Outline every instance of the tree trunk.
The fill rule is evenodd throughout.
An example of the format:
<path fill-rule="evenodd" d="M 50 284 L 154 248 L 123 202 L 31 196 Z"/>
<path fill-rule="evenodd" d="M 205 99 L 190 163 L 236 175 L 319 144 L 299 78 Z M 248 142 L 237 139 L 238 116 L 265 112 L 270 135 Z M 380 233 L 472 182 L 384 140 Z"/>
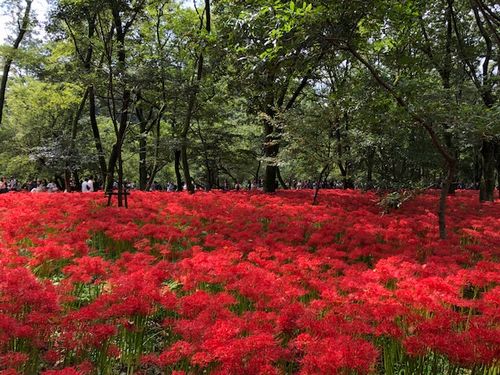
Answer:
<path fill-rule="evenodd" d="M 454 146 L 453 142 L 452 137 L 447 130 L 450 127 L 446 126 L 445 127 L 445 137 L 444 135 L 445 144 L 447 148 L 450 152 L 454 154 L 454 158 L 456 162 L 458 162 L 457 153 Z M 456 183 L 453 182 L 455 181 L 451 181 L 448 191 L 448 195 L 454 195 L 456 191 Z"/>
<path fill-rule="evenodd" d="M 320 173 L 317 181 L 314 195 L 312 205 L 317 205 L 318 203 L 318 198 L 320 187 L 321 182 L 323 178 L 323 175 L 327 170 L 329 166 L 329 164 L 326 164 Z"/>
<path fill-rule="evenodd" d="M 267 165 L 265 170 L 263 186 L 264 192 L 268 193 L 272 193 L 276 191 L 276 189 L 277 167 L 273 165 Z"/>
<path fill-rule="evenodd" d="M 71 170 L 77 169 L 73 163 L 73 158 L 78 128 L 78 122 L 82 114 L 87 99 L 89 94 L 89 88 L 87 88 L 84 93 L 84 95 L 81 101 L 78 109 L 73 119 L 72 126 L 71 137 L 69 151 L 69 159 L 66 163 L 65 173 L 64 174 L 64 178 L 65 190 L 69 192 L 71 191 L 70 178 L 71 180 Z"/>
<path fill-rule="evenodd" d="M 259 179 L 260 170 L 262 163 L 261 159 L 260 161 L 259 159 L 257 169 L 255 173 L 255 180 L 258 181 Z"/>
<path fill-rule="evenodd" d="M 182 143 L 180 153 L 181 157 L 182 167 L 186 186 L 187 190 L 191 194 L 195 192 L 195 190 L 190 173 L 189 168 L 188 156 L 187 151 L 187 147 L 186 143 Z"/>
<path fill-rule="evenodd" d="M 8 78 L 13 60 L 12 55 L 6 58 L 4 65 L 2 79 L 0 85 L 0 124 L 2 124 L 6 90 L 7 86 Z M 18 49 L 28 29 L 30 19 L 30 15 L 32 0 L 26 0 L 26 7 L 24 13 L 23 18 L 21 22 L 17 21 L 20 25 L 19 32 L 12 46 L 12 48 L 14 51 Z"/>
<path fill-rule="evenodd" d="M 118 168 L 117 172 L 118 176 L 118 196 L 117 194 L 118 202 L 118 207 L 123 207 L 124 188 L 123 171 L 123 163 L 121 151 L 121 147 L 119 150 L 118 164 Z"/>
<path fill-rule="evenodd" d="M 185 182 L 189 193 L 194 193 L 195 190 L 190 173 L 189 167 L 187 147 L 187 138 L 197 98 L 199 87 L 202 80 L 204 59 L 203 50 L 198 55 L 196 64 L 197 68 L 195 80 L 196 80 L 195 84 L 191 87 L 188 98 L 188 106 L 182 131 L 181 142 L 182 140 L 181 151 L 181 158 Z M 205 8 L 204 12 L 205 18 L 205 30 L 209 35 L 211 31 L 211 21 L 210 0 L 205 0 Z M 204 24 L 202 16 L 200 18 L 200 30 L 201 32 Z"/>
<path fill-rule="evenodd" d="M 272 119 L 274 115 L 274 111 L 271 109 L 269 109 L 267 115 L 270 118 L 265 120 L 265 133 L 264 156 L 266 160 L 266 167 L 264 175 L 264 180 L 263 184 L 264 192 L 269 193 L 275 192 L 276 188 L 277 171 L 278 167 L 275 164 L 275 160 L 278 154 L 279 150 L 279 143 L 277 138 L 275 134 L 275 129 L 272 123 Z"/>
<path fill-rule="evenodd" d="M 104 151 L 101 140 L 100 135 L 99 128 L 97 122 L 96 114 L 95 95 L 95 89 L 93 85 L 89 85 L 89 106 L 90 122 L 92 130 L 95 145 L 98 156 L 98 160 L 100 169 L 100 177 L 102 181 L 102 186 L 105 187 L 106 185 L 107 168 Z"/>
<path fill-rule="evenodd" d="M 113 189 L 114 174 L 117 162 L 121 156 L 121 150 L 125 136 L 128 120 L 128 114 L 130 98 L 131 95 L 130 90 L 125 89 L 123 96 L 121 113 L 120 118 L 120 124 L 116 138 L 117 140 L 113 147 L 109 160 L 108 164 L 107 183 L 107 187 L 106 192 L 111 193 Z M 120 194 L 119 197 L 120 200 Z"/>
<path fill-rule="evenodd" d="M 476 189 L 480 189 L 481 177 L 482 175 L 480 155 L 480 151 L 475 148 L 474 147 L 473 153 L 474 151 L 473 168 L 474 168 L 473 173 L 474 182 L 473 188 Z"/>
<path fill-rule="evenodd" d="M 500 200 L 500 142 L 496 142 L 495 147 L 496 165 L 497 178 L 498 196 Z"/>
<path fill-rule="evenodd" d="M 10 70 L 12 62 L 12 58 L 8 58 L 5 63 L 4 65 L 3 72 L 0 89 L 0 125 L 2 122 L 3 115 L 3 111 L 5 100 L 5 94 L 7 85 L 8 77 Z"/>
<path fill-rule="evenodd" d="M 175 158 L 174 163 L 174 168 L 176 177 L 177 185 L 177 191 L 182 191 L 182 178 L 180 170 L 181 152 L 181 150 L 175 150 L 174 155 Z"/>
<path fill-rule="evenodd" d="M 147 124 L 145 121 L 141 121 L 139 125 L 140 126 L 139 147 L 139 188 L 141 191 L 145 191 L 147 186 L 148 179 L 147 162 L 147 145 L 146 132 Z"/>
<path fill-rule="evenodd" d="M 375 150 L 371 146 L 368 150 L 366 162 L 367 166 L 367 188 L 370 189 L 373 187 L 373 171 L 375 154 Z"/>
<path fill-rule="evenodd" d="M 289 188 L 283 179 L 281 175 L 280 169 L 281 168 L 277 167 L 277 177 L 279 182 L 283 189 L 288 190 Z"/>
<path fill-rule="evenodd" d="M 495 179 L 496 162 L 495 157 L 495 142 L 491 140 L 483 140 L 481 150 L 482 162 L 482 166 L 483 176 L 481 180 L 480 193 L 480 201 L 494 201 Z"/>
<path fill-rule="evenodd" d="M 161 125 L 161 121 L 163 112 L 165 107 L 162 107 L 159 112 L 158 117 L 156 123 L 155 140 L 154 159 L 153 164 L 147 185 L 147 189 L 150 189 L 152 185 L 157 174 L 161 168 L 158 167 L 158 162 L 160 145 Z"/>

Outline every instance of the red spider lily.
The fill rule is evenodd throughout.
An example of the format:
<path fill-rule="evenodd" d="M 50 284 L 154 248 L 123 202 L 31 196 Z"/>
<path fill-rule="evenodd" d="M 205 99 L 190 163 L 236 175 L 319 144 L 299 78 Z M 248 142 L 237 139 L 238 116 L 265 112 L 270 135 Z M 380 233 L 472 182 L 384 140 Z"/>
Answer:
<path fill-rule="evenodd" d="M 85 374 L 113 370 L 102 366 L 126 366 L 128 370 L 147 373 L 150 367 L 202 371 L 218 374 L 281 374 L 286 366 L 301 374 L 358 372 L 370 374 L 381 360 L 385 342 L 398 343 L 411 358 L 436 353 L 459 367 L 492 366 L 499 357 L 500 257 L 500 218 L 498 204 L 480 205 L 471 192 L 460 192 L 449 201 L 449 238 L 445 241 L 438 240 L 434 208 L 437 197 L 435 192 L 424 193 L 398 210 L 381 216 L 375 194 L 350 191 L 323 191 L 321 205 L 311 207 L 307 191 L 285 191 L 271 197 L 258 193 L 202 193 L 197 195 L 134 192 L 130 198 L 131 209 L 107 208 L 103 197 L 96 195 L 39 195 L 21 194 L 0 196 L 0 373 L 15 374 L 36 365 L 34 372 L 53 374 Z"/>

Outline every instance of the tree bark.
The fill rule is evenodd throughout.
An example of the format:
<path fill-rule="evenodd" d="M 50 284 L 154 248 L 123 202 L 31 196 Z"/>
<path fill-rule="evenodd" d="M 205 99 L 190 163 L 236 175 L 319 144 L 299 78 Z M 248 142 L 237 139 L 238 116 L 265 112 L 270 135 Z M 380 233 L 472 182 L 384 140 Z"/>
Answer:
<path fill-rule="evenodd" d="M 182 178 L 180 170 L 181 158 L 181 150 L 179 149 L 180 150 L 175 150 L 174 155 L 174 168 L 176 177 L 177 185 L 177 191 L 182 191 Z"/>
<path fill-rule="evenodd" d="M 279 142 L 278 138 L 275 134 L 276 130 L 272 123 L 274 116 L 274 112 L 271 108 L 266 115 L 270 118 L 265 118 L 265 133 L 264 156 L 266 159 L 266 166 L 264 174 L 264 179 L 263 186 L 264 192 L 269 193 L 275 192 L 277 184 L 276 182 L 277 176 L 277 165 L 275 165 L 275 160 L 278 154 L 279 150 Z"/>
<path fill-rule="evenodd" d="M 482 167 L 483 175 L 481 179 L 480 194 L 480 201 L 494 201 L 495 181 L 496 180 L 495 176 L 496 166 L 497 168 L 495 157 L 495 142 L 491 140 L 483 140 L 482 145 L 481 151 L 482 159 Z"/>

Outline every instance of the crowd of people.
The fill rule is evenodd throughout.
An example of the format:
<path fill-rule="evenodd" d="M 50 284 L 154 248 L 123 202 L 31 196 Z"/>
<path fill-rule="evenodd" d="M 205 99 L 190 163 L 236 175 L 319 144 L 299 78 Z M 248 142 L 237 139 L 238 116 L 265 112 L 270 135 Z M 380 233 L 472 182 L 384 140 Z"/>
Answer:
<path fill-rule="evenodd" d="M 20 183 L 15 177 L 6 178 L 5 176 L 0 178 L 0 193 L 6 193 L 10 191 L 26 191 L 34 193 L 43 192 L 51 192 L 68 191 L 65 188 L 57 184 L 56 180 L 36 179 L 29 180 L 24 183 Z M 205 186 L 198 184 L 194 184 L 197 190 L 202 190 L 219 189 L 227 191 L 232 190 L 246 190 L 250 191 L 255 190 L 263 190 L 263 179 L 256 179 L 243 182 L 230 182 L 226 180 L 216 186 Z M 102 190 L 102 182 L 90 176 L 76 183 L 72 180 L 70 183 L 70 191 L 79 191 L 84 193 L 88 193 Z M 295 190 L 310 189 L 317 189 L 318 183 L 312 180 L 301 180 L 291 179 L 286 182 L 287 188 Z M 164 184 L 154 181 L 147 190 L 152 191 L 162 191 L 171 192 L 178 191 L 178 185 L 170 181 Z M 331 180 L 319 182 L 319 189 L 334 189 L 345 188 L 345 182 Z M 477 189 L 478 187 L 473 185 L 469 186 L 463 183 L 455 183 L 455 188 L 460 189 Z M 126 181 L 125 186 L 126 190 L 134 190 L 138 186 L 134 182 Z M 187 190 L 186 184 L 183 184 L 182 190 Z M 114 185 L 115 190 L 118 186 L 116 181 Z M 355 186 L 359 188 L 366 188 L 366 186 Z M 279 188 L 277 180 L 275 188 Z M 437 183 L 435 187 L 438 188 L 440 184 Z"/>
<path fill-rule="evenodd" d="M 33 193 L 47 192 L 52 193 L 65 190 L 58 185 L 55 180 L 39 179 L 34 179 L 21 183 L 14 177 L 9 178 L 5 177 L 0 178 L 0 193 L 5 193 L 13 191 L 16 192 L 25 191 Z M 95 191 L 92 177 L 90 177 L 81 181 L 78 189 L 73 185 L 72 191 L 91 192 Z"/>

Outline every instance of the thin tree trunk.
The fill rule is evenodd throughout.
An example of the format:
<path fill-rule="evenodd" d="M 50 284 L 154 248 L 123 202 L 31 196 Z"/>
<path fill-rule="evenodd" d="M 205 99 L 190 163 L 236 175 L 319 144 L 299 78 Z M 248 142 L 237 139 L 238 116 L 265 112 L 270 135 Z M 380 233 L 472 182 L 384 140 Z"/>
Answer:
<path fill-rule="evenodd" d="M 90 122 L 94 140 L 95 145 L 98 156 L 98 160 L 100 169 L 100 177 L 102 182 L 102 186 L 105 187 L 106 185 L 107 172 L 107 168 L 104 151 L 101 140 L 99 128 L 97 122 L 96 114 L 95 93 L 95 88 L 92 84 L 89 87 L 89 108 Z"/>
<path fill-rule="evenodd" d="M 195 191 L 191 176 L 190 177 L 187 149 L 187 145 L 182 143 L 180 152 L 182 165 L 187 191 L 190 193 L 194 193 Z"/>
<path fill-rule="evenodd" d="M 147 145 L 146 132 L 147 124 L 145 121 L 141 121 L 139 125 L 140 126 L 139 147 L 139 188 L 141 191 L 145 191 L 147 186 L 148 178 L 147 173 L 148 175 L 147 166 Z"/>
<path fill-rule="evenodd" d="M 280 169 L 281 168 L 277 167 L 277 176 L 278 180 L 281 185 L 283 189 L 288 190 L 289 188 L 283 179 L 281 175 Z"/>
<path fill-rule="evenodd" d="M 150 189 L 158 172 L 161 168 L 158 167 L 158 162 L 160 145 L 161 125 L 161 120 L 163 112 L 164 108 L 163 106 L 159 113 L 156 123 L 155 140 L 155 145 L 153 165 L 151 170 L 150 177 L 147 184 L 147 189 Z"/>
<path fill-rule="evenodd" d="M 128 114 L 130 98 L 130 91 L 126 89 L 123 94 L 122 107 L 120 119 L 120 123 L 116 139 L 116 142 L 113 147 L 109 160 L 108 164 L 107 183 L 107 192 L 111 193 L 113 189 L 114 175 L 115 170 L 117 162 L 121 156 L 121 150 L 125 136 L 128 120 Z"/>
<path fill-rule="evenodd" d="M 177 191 L 182 191 L 182 178 L 180 170 L 181 158 L 181 150 L 175 150 L 174 155 L 175 160 L 174 161 L 174 168 L 176 177 L 177 185 Z"/>
<path fill-rule="evenodd" d="M 262 163 L 263 162 L 259 160 L 256 172 L 255 173 L 255 180 L 257 181 L 259 180 L 259 176 L 260 170 Z"/>
<path fill-rule="evenodd" d="M 0 124 L 2 124 L 6 90 L 7 86 L 8 78 L 13 60 L 14 57 L 10 56 L 6 58 L 4 65 L 2 79 L 0 85 Z M 22 20 L 20 24 L 19 32 L 12 46 L 12 48 L 14 51 L 18 49 L 28 29 L 30 21 L 30 15 L 32 0 L 26 0 L 26 6 Z"/>
<path fill-rule="evenodd" d="M 124 190 L 123 169 L 123 163 L 121 151 L 121 147 L 119 151 L 118 164 L 118 193 L 118 207 L 123 207 L 123 199 Z"/>
<path fill-rule="evenodd" d="M 495 179 L 496 162 L 495 157 L 495 142 L 487 140 L 483 140 L 482 145 L 481 151 L 482 161 L 482 166 L 483 176 L 481 180 L 480 195 L 480 201 L 494 201 Z"/>
<path fill-rule="evenodd" d="M 496 142 L 495 146 L 496 164 L 497 178 L 498 196 L 500 200 L 500 142 Z"/>
<path fill-rule="evenodd" d="M 71 176 L 71 170 L 76 169 L 73 163 L 72 157 L 74 153 L 77 134 L 78 128 L 78 122 L 83 112 L 85 105 L 87 99 L 89 95 L 89 90 L 88 86 L 84 93 L 84 95 L 76 112 L 72 122 L 72 127 L 70 144 L 69 153 L 69 160 L 67 161 L 64 176 L 65 190 L 69 192 L 71 191 L 71 186 L 70 182 Z"/>
<path fill-rule="evenodd" d="M 267 164 L 265 169 L 264 178 L 264 192 L 269 193 L 275 192 L 276 188 L 277 170 L 277 165 L 269 163 L 274 163 L 274 159 L 277 157 L 279 150 L 279 144 L 277 139 L 273 136 L 274 128 L 271 124 L 266 124 L 266 143 L 264 146 L 264 155 L 267 160 Z"/>
<path fill-rule="evenodd" d="M 314 195 L 312 205 L 317 205 L 318 203 L 318 198 L 320 187 L 321 182 L 323 178 L 323 175 L 327 170 L 329 166 L 329 164 L 326 164 L 320 173 L 317 181 Z"/>
<path fill-rule="evenodd" d="M 375 154 L 375 150 L 371 146 L 368 150 L 366 162 L 367 166 L 367 188 L 371 189 L 373 186 L 373 170 Z"/>

